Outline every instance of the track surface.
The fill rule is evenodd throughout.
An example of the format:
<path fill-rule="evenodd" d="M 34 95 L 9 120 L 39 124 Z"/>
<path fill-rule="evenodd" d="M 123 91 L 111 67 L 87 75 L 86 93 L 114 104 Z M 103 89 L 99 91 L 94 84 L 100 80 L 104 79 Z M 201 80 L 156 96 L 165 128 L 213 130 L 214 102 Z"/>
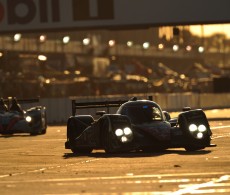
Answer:
<path fill-rule="evenodd" d="M 224 195 L 230 194 L 230 121 L 212 121 L 210 124 L 213 131 L 213 143 L 217 143 L 217 147 L 194 152 L 186 152 L 183 148 L 167 150 L 161 153 L 129 153 L 118 155 L 108 155 L 101 151 L 94 151 L 90 156 L 74 156 L 70 150 L 65 150 L 64 145 L 66 134 L 66 126 L 49 126 L 46 135 L 36 136 L 23 135 L 5 136 L 0 136 L 0 194 L 24 194 L 70 195 L 77 194 L 123 194 L 127 195 L 132 194 L 171 195 L 194 194 L 219 194 Z"/>

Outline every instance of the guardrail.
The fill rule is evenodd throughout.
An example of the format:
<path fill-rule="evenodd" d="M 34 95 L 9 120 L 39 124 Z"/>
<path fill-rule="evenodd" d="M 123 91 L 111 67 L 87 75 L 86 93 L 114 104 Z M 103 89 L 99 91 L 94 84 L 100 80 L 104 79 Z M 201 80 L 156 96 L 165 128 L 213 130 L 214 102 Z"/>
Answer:
<path fill-rule="evenodd" d="M 115 95 L 117 96 L 82 97 L 58 98 L 41 98 L 40 103 L 47 108 L 47 114 L 48 124 L 65 124 L 72 113 L 72 100 L 75 99 L 79 102 L 105 101 L 124 100 L 129 99 L 133 97 L 148 99 L 148 96 L 152 96 L 154 101 L 158 103 L 162 108 L 163 110 L 170 111 L 181 111 L 183 107 L 189 106 L 195 109 L 196 108 L 208 109 L 215 108 L 230 108 L 230 93 L 216 94 L 210 94 L 188 93 L 182 93 L 184 94 L 176 93 L 169 94 L 136 94 L 124 96 Z M 77 110 L 77 114 L 89 114 L 95 117 L 97 117 L 95 112 L 103 110 L 103 108 L 91 108 L 87 109 Z M 117 108 L 111 108 L 110 111 L 111 113 L 115 112 Z"/>

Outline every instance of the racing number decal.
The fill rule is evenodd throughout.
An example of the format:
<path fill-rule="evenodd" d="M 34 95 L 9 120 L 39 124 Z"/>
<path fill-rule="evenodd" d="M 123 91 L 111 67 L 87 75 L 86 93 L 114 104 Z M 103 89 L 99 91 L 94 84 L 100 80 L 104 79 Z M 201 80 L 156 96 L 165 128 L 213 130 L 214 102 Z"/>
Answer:
<path fill-rule="evenodd" d="M 93 20 L 97 19 L 98 20 L 109 19 L 113 19 L 114 17 L 114 0 L 74 0 L 72 1 L 73 9 L 73 18 L 75 21 L 84 20 Z"/>

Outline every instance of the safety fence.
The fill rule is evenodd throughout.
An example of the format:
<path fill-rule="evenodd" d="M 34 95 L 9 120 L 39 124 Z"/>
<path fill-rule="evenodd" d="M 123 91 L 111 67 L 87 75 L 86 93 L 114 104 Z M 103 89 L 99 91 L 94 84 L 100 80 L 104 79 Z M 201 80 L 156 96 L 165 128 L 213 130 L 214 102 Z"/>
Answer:
<path fill-rule="evenodd" d="M 49 124 L 65 124 L 72 113 L 71 100 L 75 99 L 79 102 L 89 102 L 102 101 L 123 100 L 128 100 L 134 96 L 140 99 L 148 99 L 149 96 L 152 96 L 152 100 L 159 104 L 163 110 L 169 111 L 180 111 L 184 107 L 188 106 L 195 109 L 198 108 L 206 109 L 219 108 L 230 108 L 230 93 L 216 94 L 210 94 L 188 93 L 174 93 L 170 94 L 150 94 L 119 96 L 106 96 L 80 97 L 58 98 L 41 98 L 40 104 L 46 107 L 47 111 L 47 118 Z M 102 108 L 98 109 L 92 108 L 94 109 L 87 109 L 77 110 L 77 114 L 81 114 L 92 115 L 96 118 L 96 111 L 101 110 L 106 110 L 106 108 Z M 115 113 L 117 108 L 111 108 L 110 113 Z"/>

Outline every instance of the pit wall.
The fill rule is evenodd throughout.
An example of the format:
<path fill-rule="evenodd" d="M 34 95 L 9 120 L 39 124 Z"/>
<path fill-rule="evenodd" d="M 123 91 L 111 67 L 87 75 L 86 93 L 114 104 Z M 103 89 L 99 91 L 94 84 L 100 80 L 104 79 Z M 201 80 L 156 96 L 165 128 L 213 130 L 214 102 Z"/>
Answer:
<path fill-rule="evenodd" d="M 75 99 L 79 102 L 101 101 L 118 100 L 128 100 L 132 97 L 136 97 L 141 98 L 148 99 L 149 96 L 152 96 L 153 100 L 160 105 L 163 110 L 169 111 L 180 111 L 184 107 L 188 106 L 195 109 L 197 108 L 201 108 L 205 110 L 215 108 L 230 108 L 230 93 L 216 94 L 209 94 L 187 93 L 180 94 L 174 93 L 170 94 L 151 94 L 119 96 L 110 96 L 88 97 L 81 97 L 59 98 L 41 98 L 40 101 L 41 105 L 45 106 L 47 110 L 47 116 L 48 124 L 66 124 L 66 123 L 72 112 L 71 103 L 71 99 Z M 100 107 L 100 109 L 89 109 L 77 110 L 77 114 L 89 114 L 96 118 L 95 114 L 97 110 L 107 110 Z M 111 108 L 110 113 L 115 113 L 117 108 Z"/>

